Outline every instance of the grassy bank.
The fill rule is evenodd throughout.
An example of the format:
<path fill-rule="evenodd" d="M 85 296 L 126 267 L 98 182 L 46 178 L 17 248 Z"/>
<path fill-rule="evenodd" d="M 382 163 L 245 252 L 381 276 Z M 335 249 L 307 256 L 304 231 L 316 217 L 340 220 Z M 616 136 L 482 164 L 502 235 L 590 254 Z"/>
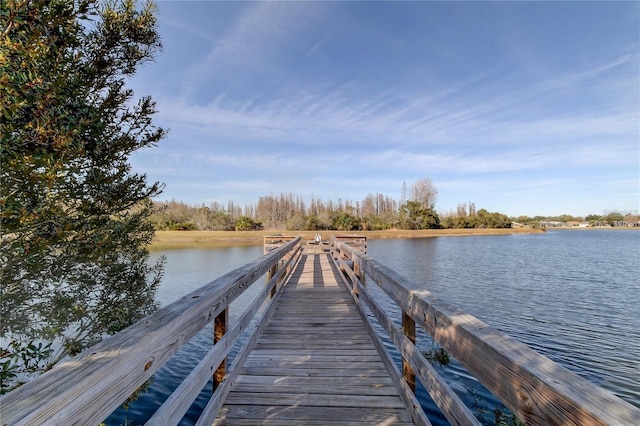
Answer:
<path fill-rule="evenodd" d="M 301 235 L 303 239 L 312 240 L 317 231 L 157 231 L 153 242 L 150 247 L 151 250 L 208 247 L 222 247 L 241 246 L 262 245 L 264 236 L 275 235 Z M 337 231 L 321 231 L 322 239 L 328 239 L 330 235 L 351 235 L 355 234 L 367 236 L 368 239 L 389 238 L 422 238 L 448 236 L 504 235 L 509 234 L 526 234 L 543 232 L 527 228 L 517 228 L 513 229 L 448 229 L 426 230 L 398 230 L 341 232 Z"/>

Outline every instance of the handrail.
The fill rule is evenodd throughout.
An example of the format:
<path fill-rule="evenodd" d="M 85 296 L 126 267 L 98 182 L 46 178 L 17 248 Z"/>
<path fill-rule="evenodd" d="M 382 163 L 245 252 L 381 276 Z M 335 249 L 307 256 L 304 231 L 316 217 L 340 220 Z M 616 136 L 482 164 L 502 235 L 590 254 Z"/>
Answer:
<path fill-rule="evenodd" d="M 108 416 L 142 385 L 186 343 L 199 331 L 216 318 L 227 317 L 229 304 L 266 272 L 270 271 L 267 284 L 251 305 L 230 330 L 220 337 L 210 352 L 160 409 L 160 415 L 171 413 L 171 422 L 177 423 L 198 395 L 216 368 L 226 371 L 225 359 L 236 340 L 240 336 L 263 302 L 277 287 L 301 253 L 300 236 L 257 259 L 228 273 L 198 289 L 111 337 L 86 350 L 77 356 L 60 364 L 47 373 L 1 397 L 2 425 L 59 424 L 96 424 Z M 165 416 L 159 422 L 155 416 L 150 423 L 170 424 Z M 221 385 L 213 395 L 220 394 Z M 219 377 L 220 384 L 227 379 Z M 239 352 L 234 361 L 242 357 Z"/>
<path fill-rule="evenodd" d="M 336 238 L 331 238 L 331 255 L 351 281 L 353 295 L 362 310 L 361 303 L 368 307 L 396 345 L 403 357 L 405 379 L 410 383 L 416 373 L 451 424 L 468 424 L 477 420 L 469 418 L 469 411 L 415 346 L 415 324 L 419 325 L 440 345 L 456 359 L 515 414 L 529 425 L 572 424 L 587 425 L 640 424 L 640 409 L 568 370 L 523 344 L 492 328 L 480 320 L 441 300 L 426 290 L 409 290 L 410 282 L 364 253 Z M 403 330 L 399 329 L 370 296 L 362 280 L 366 274 L 403 310 Z"/>

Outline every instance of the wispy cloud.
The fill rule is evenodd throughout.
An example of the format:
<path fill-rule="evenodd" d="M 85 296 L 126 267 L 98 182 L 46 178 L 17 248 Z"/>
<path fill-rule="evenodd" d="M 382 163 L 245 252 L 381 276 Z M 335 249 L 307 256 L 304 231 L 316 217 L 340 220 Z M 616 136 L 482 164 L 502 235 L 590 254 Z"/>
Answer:
<path fill-rule="evenodd" d="M 223 72 L 281 73 L 283 68 L 280 62 L 288 50 L 296 48 L 296 34 L 312 25 L 315 19 L 320 18 L 323 13 L 323 7 L 321 3 L 307 3 L 303 5 L 294 3 L 272 2 L 257 2 L 255 3 L 244 3 L 243 13 L 231 24 L 221 40 L 216 43 L 213 48 L 202 60 L 190 69 L 190 77 L 205 82 L 213 75 Z"/>
<path fill-rule="evenodd" d="M 176 90 L 156 94 L 162 125 L 171 128 L 171 140 L 163 143 L 156 153 L 139 158 L 137 163 L 151 173 L 184 179 L 207 179 L 207 184 L 192 185 L 192 192 L 241 193 L 304 189 L 306 193 L 349 193 L 398 190 L 402 181 L 428 176 L 462 197 L 472 193 L 464 188 L 476 188 L 476 193 L 513 194 L 527 185 L 540 188 L 540 198 L 552 187 L 566 185 L 592 170 L 599 170 L 604 179 L 612 179 L 607 170 L 637 168 L 639 129 L 638 40 L 615 44 L 607 49 L 578 55 L 562 46 L 544 45 L 543 40 L 552 40 L 534 23 L 530 25 L 520 7 L 497 4 L 476 6 L 509 13 L 498 14 L 493 32 L 451 24 L 407 30 L 385 15 L 365 23 L 360 21 L 367 18 L 359 4 L 261 2 L 224 5 L 234 11 L 217 22 L 228 22 L 211 32 L 202 26 L 191 29 L 179 15 L 166 17 L 166 23 L 211 50 L 194 52 L 180 69 L 174 65 Z M 425 12 L 429 5 L 404 3 L 400 9 L 407 11 L 415 7 Z M 567 28 L 562 37 L 581 37 Z M 486 45 L 488 58 L 475 54 Z M 449 39 L 452 30 L 461 35 L 458 39 Z M 478 34 L 490 40 L 474 40 Z M 384 10 L 397 10 L 387 5 Z"/>
<path fill-rule="evenodd" d="M 425 143 L 432 145 L 468 144 L 470 140 L 492 145 L 512 145 L 529 141 L 544 143 L 556 140 L 577 139 L 599 135 L 627 135 L 637 131 L 637 112 L 627 100 L 625 104 L 604 101 L 602 106 L 586 108 L 576 104 L 575 110 L 558 108 L 555 103 L 565 103 L 564 96 L 556 92 L 582 90 L 595 78 L 605 72 L 629 63 L 629 57 L 602 64 L 594 64 L 593 69 L 582 69 L 569 72 L 554 79 L 534 82 L 527 86 L 515 87 L 513 82 L 508 82 L 502 87 L 495 83 L 488 89 L 480 85 L 478 89 L 450 91 L 445 90 L 448 96 L 421 94 L 417 88 L 414 92 L 386 91 L 364 95 L 357 88 L 339 87 L 327 92 L 325 87 L 300 89 L 293 95 L 264 98 L 258 93 L 254 97 L 235 99 L 223 94 L 215 97 L 208 105 L 195 105 L 184 100 L 162 99 L 162 117 L 169 122 L 194 126 L 201 131 L 244 138 L 255 137 L 276 142 L 285 138 L 313 144 L 331 134 L 348 137 L 353 144 L 375 144 L 376 140 L 403 144 L 409 146 Z M 625 93 L 609 92 L 609 100 L 623 96 Z M 621 91 L 633 90 L 632 86 L 618 85 Z M 339 141 L 324 140 L 328 145 Z M 351 91 L 358 96 L 348 96 Z"/>

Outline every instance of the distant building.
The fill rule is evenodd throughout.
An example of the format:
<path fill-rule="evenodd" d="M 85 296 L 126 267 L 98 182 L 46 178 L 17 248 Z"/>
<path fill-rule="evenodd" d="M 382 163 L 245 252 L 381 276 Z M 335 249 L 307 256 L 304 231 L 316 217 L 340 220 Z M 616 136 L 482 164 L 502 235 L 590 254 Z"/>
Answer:
<path fill-rule="evenodd" d="M 589 227 L 589 222 L 585 221 L 580 222 L 578 221 L 568 221 L 567 223 L 566 221 L 566 226 L 571 227 Z"/>
<path fill-rule="evenodd" d="M 566 226 L 565 222 L 553 221 L 544 221 L 540 222 L 540 224 L 541 226 L 546 228 L 551 227 L 562 227 Z"/>

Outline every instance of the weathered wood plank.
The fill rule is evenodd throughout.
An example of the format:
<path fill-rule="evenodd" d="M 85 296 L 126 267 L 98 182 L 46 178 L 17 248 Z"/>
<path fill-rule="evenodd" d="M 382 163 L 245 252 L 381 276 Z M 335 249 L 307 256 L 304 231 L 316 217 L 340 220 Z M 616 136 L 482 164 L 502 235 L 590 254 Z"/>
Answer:
<path fill-rule="evenodd" d="M 310 320 L 302 322 L 298 327 L 275 323 L 277 324 L 272 324 L 272 328 L 265 330 L 271 335 L 277 335 L 289 333 L 300 333 L 301 335 L 310 334 L 322 334 L 335 333 L 346 336 L 361 336 L 364 331 L 356 324 L 350 323 L 346 325 L 337 324 L 329 322 L 325 323 L 320 322 L 320 319 L 310 319 Z M 351 321 L 353 318 L 349 318 Z"/>
<path fill-rule="evenodd" d="M 293 350 L 298 348 L 307 349 L 313 349 L 320 350 L 327 346 L 323 345 L 317 345 L 312 342 L 304 343 L 297 342 L 283 343 L 274 342 L 272 343 L 258 343 L 256 347 L 262 349 L 288 348 Z M 352 345 L 347 344 L 349 343 L 343 343 L 334 341 L 328 344 L 328 345 L 335 348 L 342 347 L 349 347 L 356 348 L 363 347 L 365 346 Z"/>
<path fill-rule="evenodd" d="M 330 393 L 334 395 L 381 395 L 392 396 L 397 395 L 398 391 L 391 380 L 385 380 L 385 377 L 365 377 L 358 379 L 349 378 L 346 382 L 343 377 L 310 377 L 268 376 L 252 376 L 246 380 L 237 380 L 234 384 L 234 392 L 262 393 L 279 392 L 317 394 Z"/>
<path fill-rule="evenodd" d="M 304 363 L 315 362 L 321 362 L 326 363 L 332 361 L 341 362 L 339 361 L 350 362 L 375 362 L 379 361 L 379 356 L 375 355 L 360 355 L 359 351 L 354 351 L 347 355 L 328 355 L 324 354 L 324 351 L 316 351 L 315 355 L 298 356 L 289 354 L 277 356 L 269 355 L 259 355 L 253 354 L 247 359 L 253 362 L 270 360 L 280 362 Z"/>
<path fill-rule="evenodd" d="M 332 325 L 340 327 L 350 325 L 346 321 L 353 319 L 353 315 L 345 315 L 328 317 L 318 316 L 314 315 L 312 316 L 308 316 L 298 317 L 288 316 L 277 320 L 273 320 L 270 324 L 273 326 L 278 326 L 289 327 L 293 324 L 301 324 L 301 325 L 310 324 L 318 326 L 325 326 Z M 295 323 L 291 322 L 295 320 Z"/>
<path fill-rule="evenodd" d="M 245 369 L 272 369 L 277 371 L 285 362 L 289 369 L 302 369 L 309 371 L 332 369 L 338 370 L 342 372 L 348 372 L 349 370 L 358 369 L 372 370 L 381 368 L 379 361 L 355 361 L 351 360 L 345 361 L 335 361 L 331 363 L 324 361 L 307 361 L 301 362 L 283 361 L 275 359 L 270 359 L 266 360 L 249 358 L 245 363 Z"/>
<path fill-rule="evenodd" d="M 363 423 L 370 425 L 375 424 L 386 424 L 390 425 L 407 424 L 412 424 L 404 409 L 355 409 L 351 407 L 317 407 L 295 406 L 264 406 L 230 405 L 222 408 L 219 419 L 213 424 L 224 424 L 235 425 L 244 420 L 249 424 L 294 424 L 298 425 L 338 423 L 344 425 Z"/>
<path fill-rule="evenodd" d="M 298 349 L 294 350 L 286 349 L 265 349 L 255 348 L 250 354 L 258 356 L 262 355 L 273 356 L 279 355 L 288 356 L 312 356 L 320 354 L 320 352 L 316 350 Z M 355 354 L 364 356 L 371 355 L 378 355 L 374 348 L 361 349 L 343 348 L 332 348 L 328 349 L 326 348 L 322 350 L 321 355 L 332 356 L 340 356 L 344 355 L 347 356 Z"/>
<path fill-rule="evenodd" d="M 302 378 L 298 377 L 280 376 L 256 376 L 238 375 L 233 386 L 279 387 L 300 387 L 304 388 L 308 386 L 312 387 L 317 386 L 321 386 L 325 388 L 329 385 L 336 389 L 355 388 L 381 388 L 394 387 L 393 381 L 388 376 L 374 377 L 363 377 L 359 378 L 349 377 L 306 377 Z"/>
<path fill-rule="evenodd" d="M 287 376 L 310 377 L 342 377 L 346 375 L 357 378 L 374 377 L 387 377 L 389 373 L 385 370 L 380 368 L 347 368 L 333 369 L 329 368 L 312 370 L 303 368 L 287 367 L 273 368 L 249 367 L 242 369 L 242 374 L 251 375 L 266 376 L 270 375 L 275 376 Z"/>
<path fill-rule="evenodd" d="M 386 386 L 374 385 L 362 386 L 364 385 L 354 386 L 337 386 L 325 380 L 324 382 L 316 385 L 304 383 L 289 385 L 278 383 L 274 385 L 261 385 L 253 383 L 241 384 L 236 383 L 234 386 L 234 392 L 251 393 L 271 393 L 275 392 L 293 394 L 306 394 L 315 395 L 329 393 L 332 395 L 337 395 L 390 396 L 397 396 L 397 390 L 392 383 Z M 226 403 L 233 403 L 229 399 Z"/>
<path fill-rule="evenodd" d="M 337 333 L 332 336 L 319 334 L 294 336 L 284 333 L 270 333 L 268 334 L 263 334 L 258 344 L 262 345 L 271 343 L 284 342 L 282 343 L 297 342 L 307 344 L 314 344 L 321 347 L 324 345 L 359 345 L 366 346 L 371 342 L 370 336 L 354 336 L 347 333 Z"/>
<path fill-rule="evenodd" d="M 366 421 L 350 421 L 346 422 L 342 419 L 318 420 L 304 420 L 304 422 L 297 420 L 280 419 L 272 420 L 268 418 L 258 422 L 252 419 L 231 419 L 227 421 L 216 422 L 215 425 L 228 425 L 239 426 L 248 425 L 255 426 L 256 424 L 265 425 L 292 426 L 299 426 L 302 424 L 310 426 L 318 425 L 322 426 L 327 425 L 354 426 L 371 426 L 372 422 Z M 383 421 L 378 424 L 407 425 L 412 425 L 412 423 L 400 422 L 393 416 L 387 421 Z"/>
<path fill-rule="evenodd" d="M 405 407 L 401 400 L 395 395 L 389 396 L 367 395 L 351 395 L 348 399 L 341 395 L 336 395 L 324 393 L 285 393 L 271 392 L 267 393 L 243 392 L 237 392 L 232 390 L 226 400 L 224 405 L 251 405 L 284 406 L 331 407 L 340 407 L 363 408 L 373 409 L 380 408 L 397 408 L 401 409 Z"/>

